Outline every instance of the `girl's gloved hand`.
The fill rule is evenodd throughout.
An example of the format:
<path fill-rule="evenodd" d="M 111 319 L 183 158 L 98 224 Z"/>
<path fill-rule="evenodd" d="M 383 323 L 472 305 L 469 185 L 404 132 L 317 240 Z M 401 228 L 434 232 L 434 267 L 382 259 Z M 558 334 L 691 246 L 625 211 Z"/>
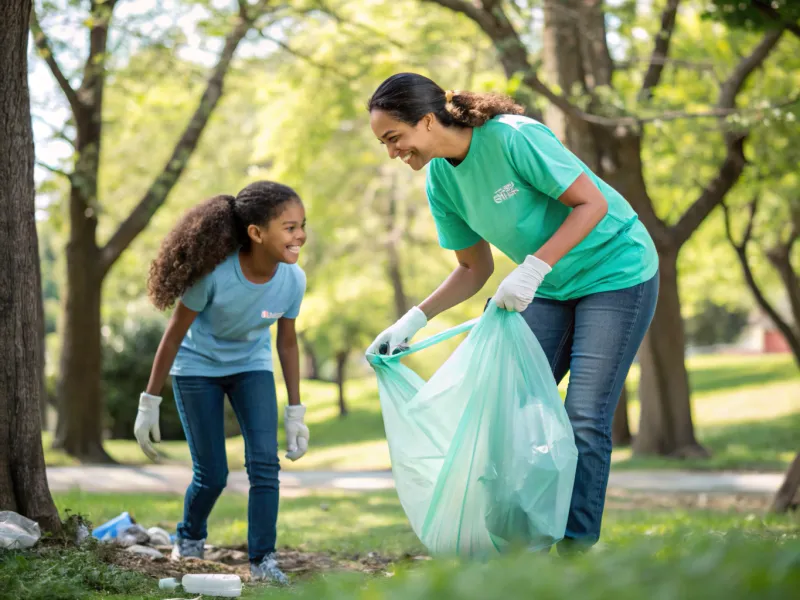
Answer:
<path fill-rule="evenodd" d="M 160 409 L 160 405 L 162 401 L 162 397 L 153 395 L 143 392 L 140 396 L 138 412 L 134 427 L 134 434 L 143 452 L 153 461 L 157 461 L 159 457 L 150 440 L 151 433 L 153 441 L 161 442 L 159 421 Z"/>
<path fill-rule="evenodd" d="M 552 270 L 549 264 L 530 254 L 522 264 L 518 265 L 501 283 L 493 299 L 498 307 L 512 311 L 521 312 L 525 310 L 532 301 L 539 286 L 544 278 Z"/>
<path fill-rule="evenodd" d="M 288 405 L 285 407 L 284 420 L 284 426 L 286 437 L 287 449 L 286 458 L 295 461 L 302 457 L 306 452 L 308 448 L 309 438 L 309 430 L 303 421 L 306 410 L 306 407 L 302 405 Z"/>
<path fill-rule="evenodd" d="M 367 354 L 385 354 L 390 355 L 399 345 L 407 342 L 422 328 L 427 324 L 427 318 L 425 314 L 422 310 L 415 306 L 411 309 L 395 323 L 378 336 L 367 349 Z"/>

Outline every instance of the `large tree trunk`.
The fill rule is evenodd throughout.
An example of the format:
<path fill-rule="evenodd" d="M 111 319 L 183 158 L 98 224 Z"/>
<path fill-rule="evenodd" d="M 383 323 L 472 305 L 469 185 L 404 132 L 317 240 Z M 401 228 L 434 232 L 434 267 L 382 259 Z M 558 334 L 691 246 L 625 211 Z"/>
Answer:
<path fill-rule="evenodd" d="M 101 293 L 103 276 L 100 251 L 96 243 L 97 219 L 97 181 L 99 166 L 101 131 L 99 122 L 101 112 L 99 106 L 93 116 L 87 116 L 78 129 L 78 157 L 70 195 L 70 233 L 66 251 L 66 280 L 59 387 L 58 392 L 59 417 L 54 446 L 85 462 L 114 463 L 103 447 L 103 420 L 105 415 L 101 392 Z M 98 92 L 95 97 L 99 100 L 102 95 Z"/>
<path fill-rule="evenodd" d="M 629 425 L 628 408 L 628 401 L 627 386 L 624 385 L 613 417 L 612 426 L 612 443 L 613 447 L 624 447 L 631 444 L 632 438 Z"/>
<path fill-rule="evenodd" d="M 583 12 L 581 8 L 582 0 L 544 0 L 543 60 L 548 79 L 558 85 L 567 96 L 576 93 L 588 94 L 587 73 L 584 65 L 582 47 L 586 42 L 587 35 L 582 31 L 584 23 L 578 18 Z M 592 169 L 599 174 L 599 167 L 597 154 L 589 123 L 584 120 L 569 119 L 561 109 L 550 103 L 544 109 L 545 123 L 572 151 Z"/>
<path fill-rule="evenodd" d="M 795 506 L 794 501 L 800 488 L 800 452 L 798 452 L 788 470 L 784 481 L 775 496 L 771 510 L 776 513 L 786 513 L 791 507 Z"/>
<path fill-rule="evenodd" d="M 37 233 L 35 223 L 33 164 L 34 154 L 27 75 L 27 47 L 31 4 L 29 0 L 0 3 L 0 107 L 0 130 L 3 134 L 0 146 L 0 355 L 2 362 L 0 369 L 0 499 L 0 510 L 12 510 L 37 521 L 47 531 L 58 532 L 61 528 L 59 517 L 48 488 L 40 430 L 40 396 L 42 392 L 43 348 L 41 335 L 42 301 Z"/>
<path fill-rule="evenodd" d="M 684 329 L 678 292 L 677 267 L 677 253 L 660 254 L 660 287 L 658 303 L 654 317 L 640 353 L 642 374 L 640 384 L 641 416 L 639 430 L 633 442 L 634 453 L 641 455 L 669 455 L 675 457 L 688 457 L 707 456 L 707 452 L 695 440 L 689 400 L 689 383 L 684 361 Z"/>
<path fill-rule="evenodd" d="M 349 354 L 349 350 L 341 351 L 336 353 L 336 380 L 338 392 L 338 398 L 340 414 L 340 417 L 345 417 L 348 413 L 348 409 L 346 404 L 344 387 L 346 378 L 346 367 Z"/>

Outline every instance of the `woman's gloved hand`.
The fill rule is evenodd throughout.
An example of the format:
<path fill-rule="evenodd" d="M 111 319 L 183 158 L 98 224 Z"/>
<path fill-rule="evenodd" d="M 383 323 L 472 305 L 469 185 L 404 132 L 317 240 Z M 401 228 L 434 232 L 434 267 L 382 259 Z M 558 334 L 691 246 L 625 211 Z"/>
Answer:
<path fill-rule="evenodd" d="M 284 415 L 284 426 L 286 438 L 287 448 L 286 458 L 295 461 L 302 457 L 306 452 L 308 448 L 309 438 L 309 430 L 303 421 L 306 410 L 305 406 L 299 404 L 297 405 L 286 405 Z"/>
<path fill-rule="evenodd" d="M 367 349 L 367 354 L 385 354 L 390 355 L 400 345 L 407 342 L 422 328 L 427 324 L 427 318 L 423 311 L 416 306 L 411 309 L 395 323 L 379 335 L 377 337 Z"/>
<path fill-rule="evenodd" d="M 508 310 L 520 312 L 524 311 L 532 301 L 539 286 L 544 278 L 552 270 L 549 264 L 530 254 L 522 264 L 518 265 L 501 283 L 493 299 L 498 307 Z"/>
<path fill-rule="evenodd" d="M 160 457 L 151 443 L 150 437 L 152 433 L 152 440 L 156 442 L 161 442 L 159 421 L 160 409 L 160 405 L 162 401 L 162 397 L 153 395 L 143 392 L 140 396 L 138 412 L 134 427 L 134 434 L 143 452 L 154 462 Z"/>

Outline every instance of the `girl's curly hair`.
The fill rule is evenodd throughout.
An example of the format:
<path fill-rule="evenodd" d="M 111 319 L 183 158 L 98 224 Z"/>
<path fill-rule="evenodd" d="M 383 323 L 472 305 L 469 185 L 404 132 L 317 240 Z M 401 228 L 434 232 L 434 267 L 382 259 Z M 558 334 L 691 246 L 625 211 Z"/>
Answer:
<path fill-rule="evenodd" d="M 399 73 L 388 78 L 380 85 L 369 100 L 367 108 L 370 112 L 375 109 L 385 111 L 398 120 L 413 126 L 417 124 L 426 114 L 433 113 L 439 122 L 445 126 L 480 127 L 493 117 L 503 114 L 524 114 L 524 108 L 509 97 L 499 94 L 462 91 L 446 91 L 430 79 L 416 73 Z"/>
<path fill-rule="evenodd" d="M 158 255 L 149 268 L 148 292 L 152 302 L 160 311 L 168 308 L 201 278 L 211 272 L 231 254 L 239 248 L 249 249 L 251 242 L 247 230 L 249 225 L 254 224 L 263 226 L 278 216 L 286 203 L 301 200 L 295 191 L 289 187 L 275 182 L 259 181 L 246 186 L 237 196 L 223 195 L 214 196 L 188 211 L 162 242 Z"/>

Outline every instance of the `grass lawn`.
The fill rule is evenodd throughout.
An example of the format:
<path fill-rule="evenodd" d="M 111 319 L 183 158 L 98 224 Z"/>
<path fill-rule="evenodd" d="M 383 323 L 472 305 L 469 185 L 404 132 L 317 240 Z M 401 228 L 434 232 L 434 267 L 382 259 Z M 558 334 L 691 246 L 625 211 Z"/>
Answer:
<path fill-rule="evenodd" d="M 320 553 L 342 561 L 375 554 L 392 560 L 373 574 L 329 571 L 294 576 L 295 586 L 289 591 L 246 585 L 245 598 L 476 598 L 563 598 L 580 594 L 580 598 L 639 599 L 644 593 L 662 598 L 740 600 L 747 598 L 788 598 L 800 581 L 800 516 L 765 516 L 762 508 L 739 504 L 713 505 L 717 510 L 699 510 L 695 499 L 685 505 L 672 499 L 637 496 L 611 498 L 604 522 L 603 543 L 588 556 L 567 560 L 551 555 L 511 554 L 483 565 L 442 559 L 426 560 L 410 559 L 424 550 L 410 529 L 393 491 L 360 494 L 330 493 L 282 500 L 278 531 L 282 557 L 299 550 Z M 163 598 L 182 595 L 159 591 L 153 578 L 111 570 L 90 553 L 37 557 L 27 554 L 0 555 L 0 600 L 23 597 L 71 600 L 75 598 Z M 54 495 L 60 510 L 68 508 L 86 515 L 97 524 L 127 509 L 146 526 L 159 524 L 173 530 L 182 510 L 182 498 L 171 495 L 118 495 L 71 492 Z M 209 523 L 210 544 L 241 546 L 246 540 L 246 497 L 224 494 L 216 506 Z M 20 586 L 30 585 L 29 594 L 20 596 Z M 36 585 L 43 580 L 51 584 L 43 591 Z M 83 588 L 82 595 L 69 591 Z M 52 593 L 60 585 L 63 593 Z"/>
<path fill-rule="evenodd" d="M 614 454 L 615 468 L 674 468 L 764 470 L 785 470 L 798 448 L 797 441 L 800 430 L 800 375 L 791 357 L 783 355 L 751 356 L 693 356 L 687 361 L 693 392 L 693 410 L 698 439 L 714 453 L 711 459 L 680 462 L 658 459 L 632 459 L 629 448 L 616 450 Z M 346 418 L 339 418 L 335 385 L 317 382 L 303 382 L 302 390 L 308 410 L 306 421 L 311 429 L 311 450 L 304 458 L 296 463 L 282 461 L 285 470 L 361 470 L 388 469 L 390 465 L 374 377 L 348 382 L 346 390 L 350 412 Z M 147 460 L 133 440 L 109 440 L 105 449 L 118 461 L 129 464 L 145 464 Z M 168 462 L 190 462 L 187 445 L 182 442 L 162 442 L 158 447 Z M 629 376 L 630 418 L 634 431 L 638 421 L 639 409 L 637 390 L 638 369 L 634 368 Z M 228 440 L 229 468 L 243 469 L 243 442 L 239 436 Z M 76 464 L 73 458 L 49 449 L 51 436 L 45 434 L 46 461 L 50 465 Z M 567 387 L 563 381 L 562 394 Z"/>

